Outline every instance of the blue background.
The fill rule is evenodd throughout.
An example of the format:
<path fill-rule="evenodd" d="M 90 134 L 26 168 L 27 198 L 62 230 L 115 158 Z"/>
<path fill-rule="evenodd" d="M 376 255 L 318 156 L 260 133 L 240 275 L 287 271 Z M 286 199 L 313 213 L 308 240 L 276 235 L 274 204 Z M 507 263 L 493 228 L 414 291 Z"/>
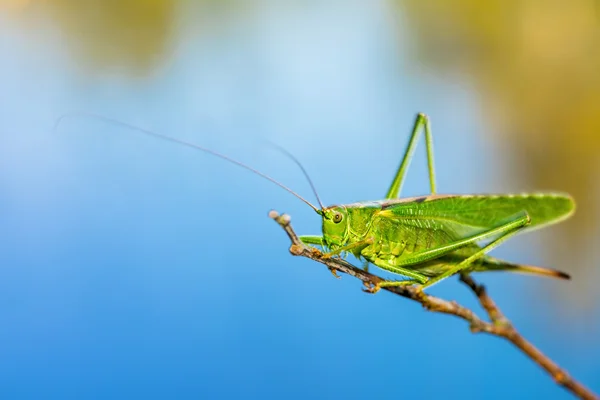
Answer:
<path fill-rule="evenodd" d="M 25 20 L 0 13 L 0 88 L 0 397 L 7 399 L 37 398 L 438 398 L 442 396 L 468 398 L 570 398 L 546 373 L 503 340 L 481 334 L 472 336 L 463 320 L 425 312 L 419 305 L 384 292 L 374 296 L 363 293 L 359 282 L 346 276 L 336 281 L 322 265 L 289 255 L 287 236 L 267 215 L 270 208 L 290 214 L 297 233 L 319 234 L 320 219 L 313 211 L 274 185 L 213 157 L 88 118 L 67 119 L 55 133 L 52 126 L 59 115 L 76 110 L 95 112 L 220 150 L 269 174 L 315 202 L 308 185 L 294 164 L 264 143 L 271 140 L 292 152 L 306 166 L 325 204 L 381 199 L 391 182 L 417 111 L 427 112 L 432 119 L 439 191 L 449 193 L 537 190 L 502 176 L 511 155 L 487 142 L 477 96 L 465 77 L 447 77 L 409 64 L 410 32 L 397 37 L 387 2 L 311 5 L 273 5 L 234 17 L 200 14 L 193 3 L 182 2 L 174 15 L 175 25 L 150 71 L 116 63 L 109 68 L 95 59 L 83 61 L 48 12 L 40 11 Z M 521 333 L 586 385 L 600 391 L 598 301 L 584 311 L 553 296 L 560 285 L 577 285 L 577 280 L 562 282 L 508 274 L 478 275 Z M 494 251 L 494 255 L 527 263 L 542 263 L 543 241 L 529 234 Z M 421 142 L 402 194 L 416 195 L 428 192 L 424 146 Z M 473 296 L 453 278 L 435 286 L 430 292 L 480 310 Z"/>

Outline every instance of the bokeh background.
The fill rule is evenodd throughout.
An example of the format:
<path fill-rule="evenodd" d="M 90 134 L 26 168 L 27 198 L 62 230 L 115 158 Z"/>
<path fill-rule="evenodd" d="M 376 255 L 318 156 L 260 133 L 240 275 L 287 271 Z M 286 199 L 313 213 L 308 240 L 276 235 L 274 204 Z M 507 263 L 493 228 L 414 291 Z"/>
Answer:
<path fill-rule="evenodd" d="M 270 140 L 286 148 L 304 163 L 326 204 L 382 198 L 393 176 L 417 111 L 427 112 L 432 119 L 440 193 L 567 191 L 577 199 L 578 211 L 570 221 L 508 242 L 492 254 L 508 259 L 562 269 L 574 276 L 570 283 L 503 273 L 478 276 L 522 333 L 589 387 L 600 392 L 600 297 L 598 293 L 600 250 L 600 4 L 595 0 L 551 1 L 293 1 L 45 0 L 1 0 L 0 11 L 0 397 L 5 399 L 96 398 L 463 398 L 571 398 L 540 369 L 501 339 L 471 334 L 461 320 L 427 313 L 415 304 L 388 294 L 366 295 L 349 276 L 336 281 L 321 265 L 289 256 L 285 234 L 266 216 L 271 208 L 290 214 L 298 233 L 319 233 L 319 217 L 305 205 L 271 184 L 210 156 L 89 118 L 69 118 L 54 132 L 54 120 L 70 111 L 94 112 L 195 142 L 226 153 L 272 175 L 313 200 L 306 181 L 293 163 L 264 143 Z M 419 195 L 428 191 L 423 144 L 419 145 L 403 195 Z M 453 278 L 431 288 L 432 293 L 478 308 L 471 295 Z"/>

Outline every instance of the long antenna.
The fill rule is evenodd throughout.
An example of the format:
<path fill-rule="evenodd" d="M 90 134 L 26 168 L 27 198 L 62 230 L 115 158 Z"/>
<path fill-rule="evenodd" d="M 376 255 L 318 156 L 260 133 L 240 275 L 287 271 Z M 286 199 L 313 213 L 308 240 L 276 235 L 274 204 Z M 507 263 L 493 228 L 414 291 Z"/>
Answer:
<path fill-rule="evenodd" d="M 272 142 L 267 142 L 272 146 L 281 152 L 292 160 L 301 170 L 308 182 L 318 202 L 321 209 L 324 209 L 323 203 L 322 203 L 320 198 L 314 185 L 308 173 L 298 159 L 292 154 L 284 148 Z"/>
<path fill-rule="evenodd" d="M 130 129 L 167 141 L 175 143 L 196 149 L 222 159 L 245 169 L 275 184 L 296 197 L 308 205 L 316 212 L 321 215 L 323 211 L 316 207 L 297 193 L 273 178 L 243 163 L 233 159 L 225 155 L 193 143 L 162 134 L 149 130 L 115 119 L 98 114 L 83 112 L 77 112 L 64 114 L 57 119 L 53 131 L 56 132 L 64 119 L 75 117 L 89 117 L 94 118 L 126 128 Z"/>

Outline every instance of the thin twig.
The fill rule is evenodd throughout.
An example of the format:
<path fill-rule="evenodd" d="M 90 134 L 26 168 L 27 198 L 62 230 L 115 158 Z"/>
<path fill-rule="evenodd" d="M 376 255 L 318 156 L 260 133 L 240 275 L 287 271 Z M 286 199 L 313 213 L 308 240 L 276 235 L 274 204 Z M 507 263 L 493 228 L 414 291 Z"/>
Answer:
<path fill-rule="evenodd" d="M 503 338 L 509 341 L 550 374 L 557 384 L 561 385 L 575 395 L 582 399 L 600 399 L 591 391 L 574 379 L 570 375 L 523 337 L 518 332 L 504 315 L 495 303 L 488 295 L 484 286 L 476 283 L 469 275 L 462 275 L 460 279 L 472 290 L 488 315 L 490 322 L 486 321 L 477 316 L 473 311 L 455 302 L 442 299 L 425 293 L 415 286 L 382 287 L 382 289 L 395 294 L 418 302 L 427 310 L 456 316 L 468 322 L 472 333 L 483 332 Z M 322 252 L 301 242 L 291 226 L 289 216 L 280 214 L 272 210 L 268 215 L 277 222 L 285 231 L 291 241 L 290 251 L 293 255 L 309 258 L 325 265 L 338 278 L 337 272 L 345 273 L 362 281 L 368 289 L 384 281 L 384 279 L 355 266 L 340 258 L 332 258 L 324 257 Z"/>

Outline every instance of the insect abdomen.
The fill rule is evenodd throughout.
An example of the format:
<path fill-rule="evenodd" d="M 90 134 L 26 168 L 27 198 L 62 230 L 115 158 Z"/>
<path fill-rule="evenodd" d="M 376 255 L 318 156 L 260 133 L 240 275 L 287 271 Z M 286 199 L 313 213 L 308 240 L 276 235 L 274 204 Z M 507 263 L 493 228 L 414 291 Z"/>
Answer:
<path fill-rule="evenodd" d="M 435 221 L 421 220 L 413 220 L 411 224 L 399 224 L 389 220 L 381 219 L 372 226 L 370 234 L 374 237 L 374 244 L 364 251 L 362 255 L 367 258 L 371 257 L 383 260 L 387 262 L 393 263 L 397 260 L 403 259 L 419 252 L 438 247 L 441 245 L 460 239 L 451 231 L 442 229 L 435 225 Z"/>

